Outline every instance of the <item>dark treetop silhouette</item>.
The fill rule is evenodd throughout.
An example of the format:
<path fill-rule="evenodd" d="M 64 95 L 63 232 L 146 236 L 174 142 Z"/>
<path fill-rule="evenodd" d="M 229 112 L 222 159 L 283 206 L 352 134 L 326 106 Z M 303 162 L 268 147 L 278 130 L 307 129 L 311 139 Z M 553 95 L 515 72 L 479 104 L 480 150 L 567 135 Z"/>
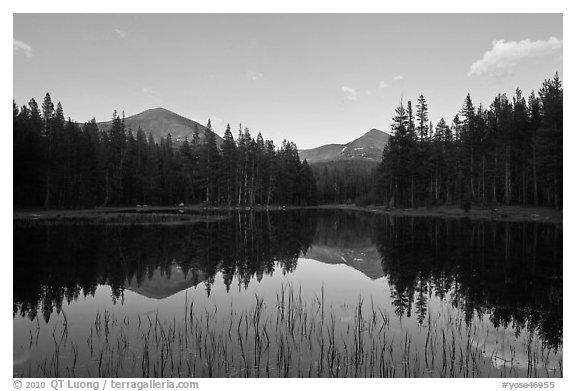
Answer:
<path fill-rule="evenodd" d="M 147 136 L 142 129 L 127 129 L 124 120 L 114 111 L 112 123 L 100 130 L 95 119 L 81 126 L 70 120 L 66 121 L 61 104 L 54 108 L 50 95 L 46 93 L 41 112 L 34 98 L 20 108 L 14 103 L 13 107 L 14 157 L 14 200 L 17 207 L 75 208 L 97 206 L 150 204 L 168 205 L 201 202 L 233 205 L 278 204 L 315 205 L 315 183 L 312 172 L 305 160 L 301 163 L 295 143 L 284 141 L 279 149 L 259 134 L 254 140 L 248 128 L 240 129 L 235 141 L 228 125 L 219 148 L 210 123 L 204 128 L 202 139 L 197 126 L 191 139 L 173 143 L 170 133 L 156 142 L 150 132 Z"/>
<path fill-rule="evenodd" d="M 430 122 L 425 97 L 420 95 L 415 109 L 410 101 L 397 107 L 391 128 L 392 133 L 383 149 L 381 162 L 374 160 L 372 151 L 369 159 L 348 159 L 310 164 L 300 160 L 295 143 L 284 141 L 279 149 L 259 134 L 254 140 L 248 128 L 240 129 L 235 140 L 228 125 L 222 142 L 218 143 L 209 121 L 206 127 L 196 128 L 191 138 L 173 142 L 170 134 L 156 142 L 150 133 L 146 135 L 142 129 L 127 129 L 124 119 L 115 113 L 112 121 L 99 129 L 95 119 L 81 126 L 65 118 L 60 102 L 55 109 L 50 96 L 46 94 L 41 110 L 34 99 L 20 107 L 13 103 L 14 159 L 14 200 L 17 207 L 42 206 L 46 207 L 73 208 L 101 205 L 170 204 L 203 202 L 231 205 L 278 204 L 311 205 L 322 203 L 384 204 L 389 206 L 414 207 L 426 205 L 458 205 L 468 210 L 472 203 L 485 205 L 506 204 L 545 206 L 562 209 L 563 88 L 557 73 L 552 80 L 545 80 L 541 89 L 526 99 L 518 88 L 511 101 L 505 94 L 499 94 L 488 107 L 475 107 L 469 93 L 465 98 L 463 107 L 450 124 L 443 118 L 435 126 Z"/>

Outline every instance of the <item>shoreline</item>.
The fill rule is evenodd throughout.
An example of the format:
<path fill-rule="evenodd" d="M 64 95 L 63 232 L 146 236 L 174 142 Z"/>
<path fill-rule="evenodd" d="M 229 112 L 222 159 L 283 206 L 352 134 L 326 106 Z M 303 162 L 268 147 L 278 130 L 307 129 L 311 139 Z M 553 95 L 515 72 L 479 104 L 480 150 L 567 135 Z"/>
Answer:
<path fill-rule="evenodd" d="M 563 222 L 563 212 L 551 208 L 515 206 L 498 206 L 494 209 L 473 207 L 467 212 L 457 207 L 446 206 L 409 208 L 396 208 L 390 210 L 383 206 L 358 206 L 350 204 L 329 204 L 314 206 L 264 206 L 258 205 L 250 207 L 208 206 L 200 204 L 181 206 L 111 207 L 99 207 L 87 209 L 13 209 L 13 222 L 21 224 L 40 222 L 63 223 L 70 222 L 100 224 L 128 225 L 133 224 L 187 224 L 219 220 L 218 216 L 206 216 L 205 213 L 218 212 L 268 212 L 292 210 L 304 210 L 308 209 L 353 211 L 393 216 L 433 217 L 438 218 L 465 218 L 473 220 L 487 220 L 501 222 L 530 222 L 554 224 L 562 228 Z"/>
<path fill-rule="evenodd" d="M 563 212 L 550 208 L 541 207 L 507 206 L 498 206 L 494 209 L 490 208 L 484 209 L 477 207 L 473 207 L 467 212 L 457 207 L 442 206 L 432 207 L 404 208 L 397 208 L 389 210 L 383 206 L 330 205 L 322 205 L 317 207 L 319 209 L 332 209 L 356 211 L 394 216 L 432 217 L 439 218 L 466 218 L 472 220 L 488 220 L 500 222 L 526 222 L 547 223 L 556 225 L 562 228 L 563 220 Z"/>

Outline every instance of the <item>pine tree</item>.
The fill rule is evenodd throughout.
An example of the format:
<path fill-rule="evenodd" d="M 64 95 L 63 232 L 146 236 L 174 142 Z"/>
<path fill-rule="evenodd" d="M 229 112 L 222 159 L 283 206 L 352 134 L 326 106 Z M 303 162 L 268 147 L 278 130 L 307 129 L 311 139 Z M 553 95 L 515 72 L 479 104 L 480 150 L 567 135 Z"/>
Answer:
<path fill-rule="evenodd" d="M 391 128 L 393 133 L 383 153 L 383 160 L 385 164 L 381 166 L 380 173 L 380 183 L 388 183 L 387 189 L 384 193 L 388 205 L 392 208 L 395 204 L 404 205 L 413 201 L 412 193 L 414 164 L 413 156 L 414 152 L 415 132 L 409 130 L 412 128 L 410 117 L 410 111 L 406 110 L 402 103 L 395 110 L 395 114 Z"/>
<path fill-rule="evenodd" d="M 209 119 L 205 136 L 205 141 L 200 148 L 200 162 L 199 167 L 201 172 L 202 182 L 202 187 L 204 191 L 206 203 L 216 202 L 218 201 L 217 186 L 217 176 L 219 169 L 220 162 L 218 148 L 216 142 L 215 134 L 211 130 L 211 125 Z"/>
<path fill-rule="evenodd" d="M 45 195 L 44 206 L 45 208 L 49 208 L 51 203 L 51 178 L 54 168 L 53 154 L 54 130 L 53 123 L 54 111 L 54 106 L 51 100 L 50 94 L 46 93 L 42 106 L 43 134 L 45 138 L 47 146 L 45 159 L 46 163 Z"/>
<path fill-rule="evenodd" d="M 416 132 L 415 119 L 412 107 L 412 102 L 408 100 L 407 105 L 406 113 L 407 117 L 407 131 L 410 136 L 412 139 L 416 139 Z"/>
<path fill-rule="evenodd" d="M 82 131 L 81 151 L 80 156 L 83 175 L 83 187 L 84 187 L 81 204 L 89 206 L 100 205 L 103 201 L 103 195 L 102 191 L 103 185 L 102 180 L 102 163 L 100 159 L 100 137 L 98 127 L 95 118 L 84 124 Z"/>
<path fill-rule="evenodd" d="M 428 136 L 429 128 L 427 124 L 428 122 L 428 107 L 425 99 L 423 95 L 420 95 L 418 99 L 416 116 L 418 123 L 418 133 L 421 141 L 425 140 Z"/>
<path fill-rule="evenodd" d="M 552 80 L 549 79 L 545 80 L 542 87 L 539 92 L 541 104 L 541 125 L 539 133 L 541 142 L 542 155 L 541 160 L 544 191 L 549 204 L 553 204 L 556 209 L 562 209 L 562 193 L 563 183 L 562 175 L 563 171 L 562 167 L 563 123 L 563 92 L 562 85 L 557 72 Z"/>
<path fill-rule="evenodd" d="M 182 202 L 188 203 L 192 201 L 193 187 L 193 168 L 192 149 L 187 137 L 179 148 L 179 152 L 178 157 L 179 157 L 180 177 L 179 181 L 180 181 L 182 185 L 179 197 L 184 201 Z"/>
<path fill-rule="evenodd" d="M 460 141 L 460 167 L 461 171 L 460 176 L 468 176 L 467 184 L 462 184 L 462 195 L 465 199 L 465 203 L 470 203 L 471 199 L 475 199 L 474 175 L 476 171 L 475 162 L 476 137 L 475 120 L 475 110 L 469 93 L 467 95 L 460 113 L 463 117 Z"/>
<path fill-rule="evenodd" d="M 236 145 L 230 129 L 230 125 L 228 123 L 224 136 L 224 140 L 222 144 L 222 158 L 221 173 L 219 177 L 221 181 L 222 192 L 228 205 L 231 205 L 236 202 L 237 186 L 236 182 L 237 178 L 237 166 Z"/>
<path fill-rule="evenodd" d="M 540 101 L 532 90 L 529 100 L 529 124 L 531 152 L 532 190 L 532 201 L 534 205 L 538 206 L 539 204 L 537 156 L 536 152 L 538 143 L 538 131 L 541 125 L 541 119 L 540 115 L 541 109 Z"/>
<path fill-rule="evenodd" d="M 160 167 L 159 148 L 154 139 L 151 133 L 148 134 L 148 147 L 146 165 L 146 170 L 147 175 L 146 180 L 146 189 L 143 204 L 155 204 L 161 200 L 161 178 Z"/>
<path fill-rule="evenodd" d="M 137 203 L 137 196 L 138 180 L 137 176 L 138 166 L 138 145 L 131 129 L 129 129 L 127 133 L 125 148 L 122 158 L 122 177 L 123 191 L 121 201 L 122 204 L 126 204 L 133 205 Z"/>
<path fill-rule="evenodd" d="M 124 190 L 122 181 L 123 177 L 123 165 L 125 161 L 123 157 L 126 145 L 126 138 L 125 127 L 123 119 L 118 115 L 116 110 L 113 112 L 112 125 L 109 131 L 110 151 L 108 155 L 107 169 L 108 186 L 110 190 L 108 201 L 109 201 L 115 204 L 121 204 L 122 196 Z"/>
<path fill-rule="evenodd" d="M 265 174 L 266 194 L 265 200 L 267 207 L 272 201 L 272 196 L 276 189 L 276 185 L 278 176 L 278 162 L 277 155 L 275 151 L 275 147 L 272 141 L 267 140 L 265 143 L 265 158 L 267 163 L 266 168 Z"/>
<path fill-rule="evenodd" d="M 529 119 L 528 109 L 525 98 L 522 95 L 521 89 L 517 88 L 513 101 L 512 132 L 511 136 L 512 140 L 512 177 L 517 180 L 513 182 L 515 190 L 514 193 L 518 195 L 518 200 L 525 206 L 528 202 L 528 186 L 529 176 L 528 159 L 530 148 Z"/>

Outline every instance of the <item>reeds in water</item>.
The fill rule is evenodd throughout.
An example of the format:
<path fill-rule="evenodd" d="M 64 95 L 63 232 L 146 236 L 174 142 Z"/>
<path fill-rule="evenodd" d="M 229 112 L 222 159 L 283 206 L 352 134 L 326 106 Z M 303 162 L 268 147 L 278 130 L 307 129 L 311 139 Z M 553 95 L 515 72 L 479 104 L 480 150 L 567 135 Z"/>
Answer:
<path fill-rule="evenodd" d="M 256 294 L 250 307 L 244 310 L 219 308 L 215 302 L 200 306 L 186 294 L 182 312 L 169 318 L 154 314 L 119 317 L 111 310 L 96 313 L 94 321 L 82 337 L 72 336 L 66 314 L 62 312 L 51 334 L 53 344 L 49 354 L 32 359 L 24 376 L 37 377 L 252 377 L 483 377 L 491 376 L 520 377 L 562 376 L 562 353 L 547 348 L 533 331 L 526 330 L 518 344 L 509 342 L 503 330 L 494 329 L 486 319 L 466 324 L 463 314 L 448 305 L 435 312 L 428 308 L 427 317 L 421 325 L 399 320 L 370 299 L 359 297 L 351 308 L 353 315 L 350 320 L 343 320 L 334 306 L 327 303 L 323 286 L 313 300 L 304 300 L 301 289 L 285 283 L 270 301 Z M 39 335 L 31 330 L 29 344 L 32 350 L 38 345 Z"/>

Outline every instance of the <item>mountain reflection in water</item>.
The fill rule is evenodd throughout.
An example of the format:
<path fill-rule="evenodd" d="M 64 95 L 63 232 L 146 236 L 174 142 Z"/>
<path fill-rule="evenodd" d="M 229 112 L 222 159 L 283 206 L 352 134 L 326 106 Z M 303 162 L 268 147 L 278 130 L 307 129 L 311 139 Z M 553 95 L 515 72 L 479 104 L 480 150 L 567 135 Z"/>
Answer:
<path fill-rule="evenodd" d="M 384 281 L 379 294 L 391 307 L 395 317 L 414 319 L 420 326 L 427 322 L 427 311 L 439 301 L 461 311 L 467 325 L 486 316 L 494 327 L 509 327 L 517 337 L 524 331 L 537 335 L 544 346 L 555 350 L 562 347 L 562 231 L 551 225 L 532 223 L 502 223 L 468 220 L 378 216 L 364 213 L 322 210 L 299 210 L 265 213 L 233 213 L 225 220 L 186 226 L 40 226 L 14 229 L 14 289 L 13 314 L 15 318 L 25 317 L 36 323 L 39 316 L 45 324 L 67 304 L 94 296 L 99 286 L 110 286 L 112 305 L 121 305 L 125 294 L 129 291 L 160 303 L 192 287 L 203 289 L 209 298 L 214 284 L 221 279 L 229 296 L 271 278 L 277 272 L 288 276 L 307 261 L 327 265 L 321 268 L 310 265 L 303 269 L 321 275 L 309 275 L 307 281 L 320 291 L 327 273 L 338 265 L 342 277 L 339 289 L 344 297 L 354 301 L 352 289 L 362 291 L 362 282 L 355 277 L 348 280 L 345 276 L 360 272 L 369 281 Z"/>

